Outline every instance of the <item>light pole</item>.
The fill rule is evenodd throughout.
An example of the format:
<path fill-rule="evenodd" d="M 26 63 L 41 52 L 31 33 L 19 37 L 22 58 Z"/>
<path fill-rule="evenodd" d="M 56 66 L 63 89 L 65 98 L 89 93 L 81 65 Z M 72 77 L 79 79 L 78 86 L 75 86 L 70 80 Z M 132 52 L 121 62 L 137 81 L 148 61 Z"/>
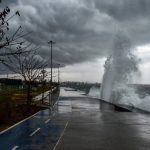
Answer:
<path fill-rule="evenodd" d="M 41 71 L 42 76 L 41 79 L 42 84 L 42 88 L 44 88 L 44 80 L 46 76 L 46 70 L 43 68 Z M 42 105 L 44 102 L 44 92 L 42 92 Z"/>
<path fill-rule="evenodd" d="M 58 64 L 58 87 L 60 83 L 60 69 L 59 71 L 60 64 Z"/>
<path fill-rule="evenodd" d="M 50 44 L 51 50 L 51 82 L 50 80 L 51 87 L 51 91 L 50 89 L 51 95 L 51 103 L 53 101 L 52 98 L 52 45 L 56 43 L 54 42 L 52 40 L 47 43 Z M 50 96 L 49 98 L 49 105 L 50 103 Z"/>

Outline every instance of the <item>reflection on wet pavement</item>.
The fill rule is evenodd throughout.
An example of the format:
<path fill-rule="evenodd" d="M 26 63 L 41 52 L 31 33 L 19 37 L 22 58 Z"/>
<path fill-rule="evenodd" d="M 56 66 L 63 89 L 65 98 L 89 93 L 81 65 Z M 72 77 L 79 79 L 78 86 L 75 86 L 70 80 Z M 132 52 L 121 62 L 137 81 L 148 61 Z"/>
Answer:
<path fill-rule="evenodd" d="M 79 94 L 75 95 L 72 91 L 66 91 L 63 89 L 61 89 L 61 96 L 58 105 L 58 114 L 56 115 L 68 116 L 69 120 L 69 123 L 65 133 L 62 139 L 57 147 L 57 150 L 65 149 L 66 150 L 96 150 L 137 150 L 150 150 L 150 117 L 148 114 L 144 114 L 127 112 L 118 112 L 114 111 L 114 106 L 108 104 L 108 103 L 101 101 L 97 99 L 93 99 Z M 65 95 L 69 95 L 68 97 Z M 73 91 L 76 92 L 78 91 Z"/>
<path fill-rule="evenodd" d="M 0 150 L 9 150 L 15 148 L 23 150 L 75 150 L 150 150 L 150 116 L 147 114 L 135 112 L 118 112 L 114 111 L 114 106 L 107 103 L 98 99 L 94 99 L 86 96 L 83 92 L 74 91 L 70 89 L 69 90 L 62 88 L 60 93 L 60 97 L 58 102 L 52 110 L 50 109 L 42 110 L 32 117 L 15 126 L 15 127 L 5 132 L 0 134 Z"/>

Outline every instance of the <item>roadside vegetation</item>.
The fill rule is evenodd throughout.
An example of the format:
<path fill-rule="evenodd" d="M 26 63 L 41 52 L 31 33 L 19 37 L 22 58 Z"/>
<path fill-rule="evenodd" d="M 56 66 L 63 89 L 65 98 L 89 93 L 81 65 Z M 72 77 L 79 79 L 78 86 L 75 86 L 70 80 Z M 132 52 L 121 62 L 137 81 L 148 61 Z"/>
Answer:
<path fill-rule="evenodd" d="M 35 102 L 33 100 L 29 107 L 26 105 L 27 93 L 26 89 L 21 89 L 13 87 L 8 86 L 4 86 L 0 91 L 0 131 L 1 131 L 10 126 L 14 124 L 35 113 L 40 110 L 45 109 L 44 105 L 41 105 L 41 101 Z M 32 97 L 34 97 L 48 90 L 50 88 L 47 86 L 43 87 L 34 88 L 31 93 Z"/>
<path fill-rule="evenodd" d="M 38 95 L 53 88 L 59 86 L 53 83 L 50 85 L 46 78 L 48 76 L 48 72 L 46 72 L 46 67 L 49 66 L 48 61 L 41 57 L 38 51 L 39 47 L 31 43 L 26 40 L 28 35 L 33 33 L 28 33 L 24 32 L 22 27 L 19 25 L 12 28 L 12 20 L 16 17 L 21 17 L 20 13 L 17 9 L 13 15 L 11 9 L 7 6 L 0 9 L 0 66 L 0 74 L 2 74 L 2 69 L 6 73 L 16 74 L 20 76 L 20 86 L 15 86 L 11 83 L 8 84 L 7 81 L 10 82 L 7 78 L 0 78 L 0 131 L 18 122 L 35 113 L 40 110 L 45 109 L 46 105 L 48 108 L 50 104 L 44 102 L 42 96 L 42 100 L 37 102 L 33 101 L 33 97 Z M 13 82 L 19 82 L 14 79 Z M 52 102 L 56 100 L 51 99 Z M 58 87 L 56 93 L 58 93 Z M 50 103 L 54 104 L 53 102 Z"/>

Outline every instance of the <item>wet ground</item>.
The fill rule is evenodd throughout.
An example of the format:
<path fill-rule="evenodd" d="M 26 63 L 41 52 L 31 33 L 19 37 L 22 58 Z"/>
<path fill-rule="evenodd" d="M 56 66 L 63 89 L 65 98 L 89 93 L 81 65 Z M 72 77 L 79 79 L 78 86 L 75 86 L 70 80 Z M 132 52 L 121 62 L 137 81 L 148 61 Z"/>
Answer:
<path fill-rule="evenodd" d="M 56 104 L 53 111 L 47 110 L 42 111 L 11 129 L 5 132 L 0 134 L 0 150 L 20 149 L 23 150 L 79 150 L 150 150 L 150 115 L 142 113 L 132 112 L 115 112 L 113 106 L 101 101 L 97 99 L 93 99 L 85 96 L 84 93 L 70 90 L 61 89 L 60 99 L 57 105 Z"/>
<path fill-rule="evenodd" d="M 64 134 L 56 148 L 58 150 L 116 150 L 150 150 L 150 115 L 146 114 L 126 112 L 115 112 L 113 106 L 95 99 L 88 98 L 84 96 L 80 97 L 79 94 L 77 97 L 62 97 L 59 102 L 59 106 L 58 108 L 60 113 L 64 113 L 64 117 L 67 116 L 68 118 L 68 124 L 64 133 Z M 64 92 L 66 96 L 69 91 L 61 91 Z"/>

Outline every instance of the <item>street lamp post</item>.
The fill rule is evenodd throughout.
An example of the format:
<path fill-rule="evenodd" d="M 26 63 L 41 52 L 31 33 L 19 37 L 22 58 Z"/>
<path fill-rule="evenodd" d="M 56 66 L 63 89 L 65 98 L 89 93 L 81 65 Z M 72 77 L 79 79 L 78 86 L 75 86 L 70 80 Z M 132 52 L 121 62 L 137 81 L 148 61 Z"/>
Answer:
<path fill-rule="evenodd" d="M 58 64 L 58 86 L 60 83 L 60 69 L 59 71 L 60 64 Z"/>
<path fill-rule="evenodd" d="M 51 91 L 50 89 L 51 95 L 51 103 L 53 101 L 52 98 L 52 78 L 53 80 L 52 75 L 52 45 L 56 43 L 52 41 L 52 40 L 47 43 L 50 44 L 51 50 L 51 82 L 50 80 L 51 87 Z M 49 98 L 49 105 L 50 103 L 50 96 Z"/>

